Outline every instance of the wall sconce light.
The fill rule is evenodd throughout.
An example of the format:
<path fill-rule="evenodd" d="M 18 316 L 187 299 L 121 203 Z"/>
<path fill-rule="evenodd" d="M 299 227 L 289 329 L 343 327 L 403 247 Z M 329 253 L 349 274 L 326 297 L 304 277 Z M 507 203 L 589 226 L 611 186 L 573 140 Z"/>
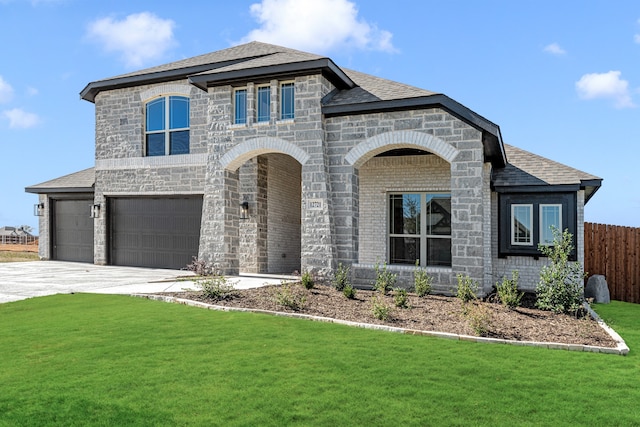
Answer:
<path fill-rule="evenodd" d="M 90 207 L 90 217 L 93 218 L 98 218 L 100 217 L 101 205 L 99 204 L 95 204 L 91 206 Z"/>
<path fill-rule="evenodd" d="M 249 219 L 249 204 L 247 201 L 243 201 L 240 205 L 241 208 L 240 217 L 241 220 L 245 220 Z"/>
<path fill-rule="evenodd" d="M 34 216 L 44 216 L 44 203 L 39 203 L 34 205 Z"/>

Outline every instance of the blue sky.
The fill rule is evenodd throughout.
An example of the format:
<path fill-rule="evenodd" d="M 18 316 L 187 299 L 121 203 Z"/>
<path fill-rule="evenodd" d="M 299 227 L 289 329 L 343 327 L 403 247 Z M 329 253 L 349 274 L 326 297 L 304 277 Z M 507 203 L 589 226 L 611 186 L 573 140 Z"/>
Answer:
<path fill-rule="evenodd" d="M 284 0 L 160 2 L 156 1 L 0 0 L 0 226 L 25 224 L 37 228 L 37 219 L 32 212 L 38 196 L 24 192 L 24 187 L 90 167 L 94 164 L 94 104 L 79 99 L 79 93 L 88 82 L 213 51 L 254 39 L 326 55 L 342 66 L 448 95 L 500 126 L 505 142 L 604 178 L 603 185 L 586 207 L 586 221 L 640 227 L 640 147 L 640 3 L 636 1 L 464 1 Z"/>

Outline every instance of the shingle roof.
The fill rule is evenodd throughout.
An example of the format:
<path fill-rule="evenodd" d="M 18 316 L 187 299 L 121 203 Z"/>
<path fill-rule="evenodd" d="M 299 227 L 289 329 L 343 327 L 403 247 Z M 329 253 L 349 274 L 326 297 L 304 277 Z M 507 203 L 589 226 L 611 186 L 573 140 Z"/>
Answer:
<path fill-rule="evenodd" d="M 324 106 L 330 106 L 359 103 L 402 99 L 436 95 L 437 93 L 390 80 L 385 79 L 349 69 L 342 70 L 359 86 L 348 90 L 343 90 L 335 94 Z"/>
<path fill-rule="evenodd" d="M 46 194 L 62 192 L 94 192 L 95 176 L 95 168 L 89 168 L 84 170 L 70 174 L 31 186 L 25 188 L 25 192 L 40 194 Z"/>
<path fill-rule="evenodd" d="M 557 162 L 510 145 L 504 144 L 507 160 L 506 167 L 494 169 L 492 180 L 494 188 L 523 187 L 539 187 L 565 185 L 579 186 L 586 190 L 587 201 L 600 186 L 602 179 L 596 176 Z"/>

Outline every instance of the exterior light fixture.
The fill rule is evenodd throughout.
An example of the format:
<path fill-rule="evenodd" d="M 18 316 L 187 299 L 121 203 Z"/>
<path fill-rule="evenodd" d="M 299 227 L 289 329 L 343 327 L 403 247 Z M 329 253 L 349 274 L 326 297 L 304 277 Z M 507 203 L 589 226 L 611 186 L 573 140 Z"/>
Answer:
<path fill-rule="evenodd" d="M 99 204 L 95 204 L 90 207 L 90 217 L 93 218 L 98 218 L 100 217 L 101 205 Z"/>
<path fill-rule="evenodd" d="M 44 203 L 39 203 L 34 205 L 34 216 L 44 216 Z"/>
<path fill-rule="evenodd" d="M 247 201 L 243 201 L 240 205 L 241 208 L 240 217 L 241 220 L 245 220 L 249 219 L 249 204 Z"/>

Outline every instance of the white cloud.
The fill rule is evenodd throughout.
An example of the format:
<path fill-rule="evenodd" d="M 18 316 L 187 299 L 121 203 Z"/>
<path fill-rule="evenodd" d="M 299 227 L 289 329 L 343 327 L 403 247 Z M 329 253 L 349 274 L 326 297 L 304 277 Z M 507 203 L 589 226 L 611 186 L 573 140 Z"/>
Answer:
<path fill-rule="evenodd" d="M 353 2 L 346 0 L 263 0 L 250 6 L 250 12 L 261 26 L 251 31 L 242 39 L 241 43 L 255 40 L 270 43 L 316 52 L 325 52 L 339 47 L 352 46 L 359 49 L 378 50 L 388 52 L 395 52 L 392 42 L 392 33 L 388 31 L 379 29 L 374 25 L 358 17 L 358 9 Z"/>
<path fill-rule="evenodd" d="M 543 51 L 551 54 L 557 56 L 561 56 L 566 54 L 566 52 L 559 44 L 554 42 L 544 47 Z"/>
<path fill-rule="evenodd" d="M 638 44 L 640 44 L 640 34 L 635 34 L 634 37 L 634 42 Z"/>
<path fill-rule="evenodd" d="M 175 22 L 169 19 L 162 19 L 149 12 L 143 12 L 136 14 L 132 14 L 121 20 L 117 20 L 111 17 L 102 18 L 91 23 L 88 28 L 87 34 L 89 38 L 100 43 L 105 51 L 119 53 L 122 59 L 128 67 L 139 67 L 148 62 L 161 58 L 165 52 L 176 44 L 173 33 Z"/>
<path fill-rule="evenodd" d="M 30 96 L 34 96 L 39 94 L 39 92 L 37 88 L 30 86 L 28 87 L 27 88 L 27 94 Z"/>
<path fill-rule="evenodd" d="M 23 110 L 18 108 L 13 109 L 4 111 L 2 114 L 3 117 L 9 120 L 9 127 L 13 129 L 25 129 L 33 127 L 40 123 L 40 118 L 36 114 L 27 112 Z"/>
<path fill-rule="evenodd" d="M 583 99 L 594 99 L 601 98 L 613 100 L 616 108 L 628 108 L 635 107 L 630 94 L 627 81 L 620 78 L 621 71 L 610 71 L 606 73 L 595 73 L 583 75 L 579 81 L 575 85 L 579 96 Z"/>
<path fill-rule="evenodd" d="M 0 76 L 0 103 L 6 103 L 10 101 L 13 97 L 14 90 L 10 84 L 4 80 L 2 76 Z"/>

